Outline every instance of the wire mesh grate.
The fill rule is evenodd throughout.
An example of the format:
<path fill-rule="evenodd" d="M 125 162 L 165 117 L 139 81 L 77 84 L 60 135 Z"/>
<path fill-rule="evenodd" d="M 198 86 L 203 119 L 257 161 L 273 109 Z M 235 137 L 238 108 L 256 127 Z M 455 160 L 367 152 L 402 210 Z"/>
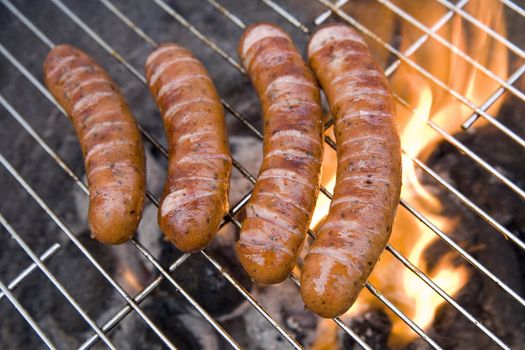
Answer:
<path fill-rule="evenodd" d="M 389 0 L 376 0 L 424 32 L 404 53 L 383 40 L 368 28 L 342 10 L 347 1 L 343 0 L 333 3 L 326 0 L 316 0 L 328 11 L 320 13 L 315 22 L 318 26 L 332 15 L 336 15 L 342 20 L 351 24 L 365 35 L 376 41 L 397 58 L 385 71 L 388 77 L 404 62 L 472 110 L 472 114 L 466 121 L 463 127 L 468 128 L 481 116 L 520 146 L 525 146 L 525 141 L 511 129 L 486 112 L 506 91 L 525 102 L 525 95 L 513 85 L 525 72 L 525 64 L 516 70 L 506 81 L 435 33 L 456 14 L 486 31 L 520 57 L 525 58 L 523 50 L 473 17 L 462 9 L 468 0 L 453 4 L 445 0 L 436 0 L 450 10 L 429 29 Z M 55 243 L 39 256 L 27 245 L 4 217 L 0 215 L 0 222 L 34 262 L 23 270 L 7 285 L 0 281 L 0 301 L 5 296 L 27 321 L 29 325 L 49 348 L 55 347 L 10 291 L 16 288 L 37 269 L 41 270 L 93 329 L 93 333 L 79 348 L 90 348 L 101 339 L 109 349 L 114 347 L 107 333 L 130 313 L 135 311 L 168 348 L 177 348 L 163 331 L 144 313 L 139 305 L 164 280 L 168 281 L 212 326 L 232 348 L 241 348 L 235 339 L 200 305 L 174 279 L 171 274 L 189 258 L 190 254 L 184 254 L 165 268 L 146 247 L 135 239 L 129 243 L 156 268 L 159 276 L 132 298 L 99 263 L 76 237 L 72 231 L 53 211 L 9 161 L 0 152 L 0 163 L 60 228 L 121 296 L 125 304 L 101 326 L 97 325 L 44 265 L 60 248 L 60 243 Z M 500 87 L 484 104 L 479 107 L 467 98 L 445 84 L 409 57 L 430 38 L 436 39 L 497 82 Z M 146 84 L 145 78 L 137 68 L 106 42 L 96 27 L 89 26 L 82 18 L 82 13 L 77 13 L 60 0 L 49 0 L 70 20 L 86 35 L 111 56 L 142 84 Z M 404 154 L 406 158 L 432 177 L 469 209 L 519 247 L 525 250 L 525 243 L 516 235 L 483 210 L 446 180 L 417 158 Z M 489 278 L 519 303 L 525 307 L 525 300 L 514 290 L 495 275 L 404 199 L 399 204 L 442 239 L 478 270 Z M 215 259 L 207 251 L 200 253 L 248 302 L 293 348 L 300 349 L 304 346 L 284 327 L 274 320 L 267 310 Z M 238 72 L 245 74 L 244 69 L 234 57 L 196 27 L 173 6 L 162 0 L 150 0 L 193 35 L 198 42 L 211 50 Z M 388 244 L 387 249 L 393 256 L 502 348 L 509 348 L 503 341 L 471 314 L 392 246 Z M 459 150 L 524 200 L 525 192 L 522 188 L 430 119 L 427 125 L 441 135 L 443 139 Z M 68 175 L 85 194 L 89 193 L 85 184 L 4 97 L 0 95 L 0 104 Z M 1 42 L 0 52 L 13 68 L 19 72 L 48 100 L 65 116 L 64 112 L 41 83 Z M 367 289 L 406 323 L 413 330 L 433 348 L 440 349 L 440 345 L 371 284 L 367 283 Z M 100 4 L 152 48 L 158 45 L 156 40 L 151 37 L 110 0 L 99 0 Z M 2 5 L 45 45 L 51 48 L 55 43 L 24 12 L 9 0 L 2 0 Z M 308 36 L 315 28 L 303 23 L 285 6 L 271 0 L 260 0 L 263 5 L 269 7 L 285 20 Z M 199 8 L 209 7 L 225 17 L 241 30 L 249 23 L 238 11 L 229 8 L 215 0 L 202 0 Z M 254 125 L 227 101 L 223 97 L 222 102 L 226 110 L 261 141 L 262 135 Z M 229 223 L 241 227 L 235 215 L 240 212 L 250 197 L 248 192 L 229 212 L 222 225 Z M 364 349 L 372 348 L 338 317 L 335 323 Z M 163 156 L 167 155 L 166 148 L 141 125 L 140 129 L 144 136 Z M 234 165 L 245 178 L 253 184 L 256 180 L 241 161 L 234 159 Z M 509 0 L 502 1 L 505 6 L 523 16 L 523 9 Z M 398 102 L 417 113 L 401 96 L 395 95 Z M 149 191 L 148 198 L 158 207 L 158 199 Z M 327 143 L 335 149 L 335 142 L 327 137 Z M 298 279 L 293 275 L 289 278 L 297 285 Z M 328 190 L 322 189 L 324 195 L 332 197 Z"/>

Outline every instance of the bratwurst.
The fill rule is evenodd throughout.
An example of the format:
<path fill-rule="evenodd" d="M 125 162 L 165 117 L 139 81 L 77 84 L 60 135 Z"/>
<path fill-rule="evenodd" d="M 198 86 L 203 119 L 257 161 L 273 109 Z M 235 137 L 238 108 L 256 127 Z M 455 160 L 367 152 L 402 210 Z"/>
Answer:
<path fill-rule="evenodd" d="M 301 293 L 306 307 L 323 317 L 334 317 L 342 314 L 353 304 L 388 241 L 399 200 L 401 184 L 401 159 L 400 142 L 395 119 L 394 103 L 386 78 L 371 56 L 363 39 L 350 27 L 340 24 L 334 24 L 322 28 L 313 35 L 308 46 L 309 61 L 327 97 L 335 122 L 334 128 L 337 144 L 337 171 L 335 188 L 328 215 L 319 229 L 317 237 L 305 259 L 301 277 Z"/>
<path fill-rule="evenodd" d="M 264 121 L 264 157 L 250 201 L 246 206 L 246 217 L 243 223 L 237 247 L 237 251 L 242 265 L 251 278 L 260 283 L 278 283 L 285 279 L 294 267 L 308 228 L 315 205 L 319 187 L 319 177 L 322 154 L 322 112 L 320 104 L 320 93 L 315 78 L 286 32 L 274 25 L 262 23 L 250 26 L 244 33 L 240 42 L 239 51 L 242 62 L 252 81 L 262 105 Z"/>
<path fill-rule="evenodd" d="M 127 105 L 116 84 L 100 65 L 83 52 L 69 45 L 60 45 L 53 48 L 46 57 L 44 64 L 44 75 L 45 83 L 55 98 L 67 113 L 73 124 L 82 148 L 90 192 L 89 225 L 93 236 L 101 242 L 111 244 L 123 243 L 132 237 L 141 219 L 146 189 L 144 150 L 139 130 Z"/>
<path fill-rule="evenodd" d="M 186 49 L 176 44 L 168 43 L 162 45 L 147 58 L 145 68 L 148 84 L 162 115 L 169 146 L 168 175 L 158 213 L 159 224 L 167 239 L 174 243 L 177 248 L 185 252 L 191 252 L 201 249 L 209 243 L 218 231 L 221 222 L 229 207 L 228 194 L 232 162 L 228 145 L 224 111 L 216 89 L 204 66 Z"/>

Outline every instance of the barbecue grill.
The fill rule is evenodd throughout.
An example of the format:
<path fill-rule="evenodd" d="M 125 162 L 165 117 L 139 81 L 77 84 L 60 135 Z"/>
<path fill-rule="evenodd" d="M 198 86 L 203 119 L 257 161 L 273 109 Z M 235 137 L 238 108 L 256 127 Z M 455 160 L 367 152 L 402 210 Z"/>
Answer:
<path fill-rule="evenodd" d="M 524 103 L 525 94 L 515 85 L 525 72 L 525 63 L 504 80 L 435 33 L 455 16 L 486 32 L 520 59 L 525 58 L 525 52 L 517 42 L 513 42 L 487 26 L 463 9 L 469 1 L 435 0 L 447 9 L 446 15 L 429 28 L 390 0 L 374 1 L 390 10 L 394 15 L 418 28 L 423 34 L 402 53 L 395 44 L 387 42 L 347 11 L 349 1 L 313 0 L 307 7 L 299 1 L 255 0 L 247 2 L 200 0 L 191 3 L 163 0 L 129 3 L 110 0 L 89 2 L 58 0 L 35 4 L 24 1 L 0 0 L 1 35 L 0 40 L 2 86 L 0 90 L 1 115 L 4 126 L 0 156 L 3 190 L 23 199 L 28 207 L 38 207 L 40 221 L 21 225 L 26 217 L 9 206 L 15 200 L 4 195 L 0 213 L 2 252 L 0 282 L 0 303 L 9 303 L 26 323 L 19 337 L 40 339 L 40 345 L 62 349 L 61 340 L 47 334 L 46 328 L 25 305 L 24 296 L 17 291 L 39 276 L 54 288 L 57 300 L 71 307 L 91 334 L 74 346 L 83 349 L 100 346 L 114 349 L 119 346 L 110 332 L 128 317 L 140 318 L 145 330 L 154 333 L 160 343 L 169 349 L 185 348 L 168 334 L 170 330 L 154 321 L 142 305 L 147 300 L 154 304 L 154 290 L 163 284 L 170 284 L 173 297 L 190 306 L 231 347 L 237 349 L 245 347 L 225 325 L 226 321 L 213 316 L 177 279 L 177 269 L 199 256 L 210 265 L 281 338 L 283 346 L 298 349 L 306 347 L 291 329 L 264 307 L 237 274 L 207 250 L 193 254 L 177 253 L 174 261 L 163 261 L 143 233 L 122 247 L 97 248 L 79 235 L 82 228 L 71 224 L 71 197 L 56 194 L 73 186 L 84 195 L 88 195 L 81 161 L 63 153 L 64 146 L 74 147 L 76 141 L 63 111 L 41 82 L 41 67 L 45 52 L 56 44 L 64 42 L 79 46 L 101 62 L 119 82 L 126 81 L 124 92 L 137 118 L 147 146 L 162 165 L 167 155 L 159 117 L 141 115 L 145 105 L 153 110 L 142 69 L 143 59 L 162 39 L 177 41 L 196 52 L 208 67 L 221 92 L 229 86 L 221 81 L 248 80 L 235 52 L 237 41 L 244 28 L 255 20 L 273 21 L 292 31 L 301 49 L 315 27 L 335 18 L 352 25 L 370 41 L 387 50 L 392 58 L 384 71 L 389 77 L 403 62 L 471 110 L 471 115 L 462 125 L 466 132 L 481 118 L 523 151 L 525 141 L 519 132 L 488 113 L 489 108 L 507 93 Z M 481 105 L 477 105 L 417 64 L 410 56 L 431 39 L 448 48 L 496 81 L 500 87 Z M 102 277 L 120 298 L 98 303 L 99 311 L 85 308 L 83 302 L 91 296 L 71 293 L 79 287 L 58 279 L 49 265 L 55 258 L 56 264 L 69 265 L 65 248 Z M 399 205 L 411 214 L 512 299 L 517 313 L 523 313 L 525 298 L 519 287 L 505 282 L 404 198 Z M 524 238 L 482 208 L 424 161 L 405 153 L 407 158 L 465 207 L 477 216 L 481 224 L 490 226 L 519 248 L 525 250 Z M 126 254 L 134 254 L 156 271 L 156 276 L 134 294 L 124 285 L 97 249 L 125 250 Z M 482 322 L 441 288 L 391 244 L 386 250 L 476 327 L 478 332 L 489 337 L 495 346 L 506 349 L 512 346 L 489 325 Z M 228 115 L 230 134 L 247 135 L 263 140 L 257 113 L 243 112 L 257 100 L 251 91 L 243 91 L 237 98 L 221 100 Z M 522 201 L 525 197 L 523 186 L 514 180 L 512 175 L 491 164 L 435 122 L 428 120 L 427 125 L 441 135 L 442 139 L 511 191 Z M 255 182 L 256 170 L 234 156 L 233 163 L 237 171 L 231 186 L 247 187 L 248 191 L 233 204 L 222 225 L 240 227 L 240 213 L 250 197 L 250 188 Z M 441 349 L 440 342 L 410 319 L 373 284 L 367 282 L 366 289 L 410 327 L 430 348 Z M 373 349 L 344 319 L 336 318 L 332 321 L 362 349 Z M 513 17 L 523 21 L 525 10 L 511 0 L 499 0 Z M 160 179 L 148 178 L 150 189 L 146 195 L 154 206 L 158 206 Z M 28 138 L 40 149 L 35 153 L 27 148 L 18 149 L 16 138 Z M 10 250 L 27 260 L 24 267 L 9 265 Z M 51 122 L 65 134 L 62 140 L 58 133 L 41 134 Z M 415 108 L 394 91 L 396 101 L 415 113 Z M 208 18 L 210 23 L 195 24 L 196 15 Z M 12 320 L 1 316 L 0 329 Z M 320 196 L 332 197 L 330 192 L 322 187 Z M 335 141 L 327 136 L 326 142 L 335 149 Z M 236 37 L 222 35 L 223 31 L 237 33 Z M 205 289 L 207 276 L 198 277 Z M 298 278 L 292 274 L 289 279 L 298 286 Z M 130 268 L 127 273 L 140 275 L 140 271 Z M 117 312 L 102 314 L 102 309 L 112 310 Z M 47 114 L 54 115 L 50 120 L 44 120 Z M 56 237 L 54 243 L 44 237 Z M 14 86 L 21 92 L 13 95 Z"/>

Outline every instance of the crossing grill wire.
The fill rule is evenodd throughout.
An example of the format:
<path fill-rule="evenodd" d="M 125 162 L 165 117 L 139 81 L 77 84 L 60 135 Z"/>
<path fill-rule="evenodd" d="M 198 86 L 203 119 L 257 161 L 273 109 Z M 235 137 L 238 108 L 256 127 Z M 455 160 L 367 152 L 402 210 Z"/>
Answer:
<path fill-rule="evenodd" d="M 99 253 L 93 254 L 93 244 L 79 236 L 81 228 L 70 223 L 72 204 L 45 199 L 50 193 L 74 185 L 85 195 L 89 194 L 78 159 L 63 159 L 60 149 L 75 142 L 71 128 L 60 130 L 68 135 L 61 139 L 36 131 L 55 122 L 58 128 L 67 125 L 65 113 L 42 84 L 41 67 L 45 53 L 56 44 L 64 42 L 78 46 L 96 57 L 120 82 L 125 81 L 124 92 L 132 107 L 150 103 L 142 68 L 146 54 L 157 46 L 161 39 L 147 33 L 158 33 L 162 39 L 176 41 L 196 52 L 198 57 L 213 57 L 205 61 L 220 90 L 235 84 L 236 80 L 247 79 L 235 52 L 237 41 L 244 28 L 256 20 L 276 22 L 288 29 L 303 47 L 315 27 L 330 19 L 336 18 L 353 26 L 366 38 L 387 50 L 393 58 L 385 71 L 389 77 L 401 63 L 407 64 L 469 108 L 472 114 L 462 125 L 467 131 L 480 117 L 519 146 L 522 153 L 525 141 L 517 132 L 493 117 L 486 111 L 506 93 L 525 102 L 525 95 L 514 85 L 525 72 L 524 64 L 503 81 L 485 67 L 475 67 L 496 78 L 500 86 L 484 104 L 477 106 L 416 63 L 410 56 L 431 38 L 435 39 L 440 28 L 456 16 L 487 32 L 519 58 L 525 58 L 525 52 L 515 43 L 501 36 L 462 9 L 469 1 L 435 0 L 447 9 L 446 15 L 432 27 L 425 27 L 390 0 L 370 0 L 387 7 L 396 15 L 421 29 L 422 34 L 406 52 L 400 52 L 393 43 L 386 42 L 345 10 L 348 1 L 311 0 L 308 4 L 300 1 L 255 0 L 245 1 L 210 0 L 178 1 L 158 0 L 127 2 L 101 0 L 88 2 L 57 0 L 38 2 L 2 0 L 0 45 L 2 77 L 16 77 L 18 95 L 8 97 L 2 88 L 0 96 L 2 123 L 6 129 L 12 120 L 17 127 L 4 132 L 15 146 L 16 138 L 28 136 L 62 169 L 45 170 L 40 168 L 50 163 L 43 160 L 37 173 L 29 172 L 23 156 L 17 158 L 12 154 L 31 151 L 26 147 L 19 151 L 4 142 L 0 154 L 3 182 L 30 207 L 36 203 L 43 211 L 41 220 L 23 225 L 13 224 L 24 218 L 24 213 L 11 212 L 8 205 L 16 199 L 4 196 L 0 221 L 3 227 L 2 244 L 27 257 L 27 267 L 16 271 L 3 259 L 1 269 L 11 273 L 0 276 L 1 303 L 9 302 L 26 322 L 27 332 L 32 332 L 49 348 L 61 348 L 61 343 L 46 334 L 46 326 L 36 321 L 14 289 L 30 283 L 40 273 L 54 286 L 63 303 L 68 303 L 91 330 L 91 334 L 78 347 L 82 349 L 103 345 L 116 349 L 110 332 L 130 314 L 136 315 L 166 348 L 176 349 L 178 345 L 141 305 L 163 283 L 171 284 L 173 293 L 181 297 L 233 348 L 242 348 L 234 335 L 226 331 L 223 321 L 213 317 L 175 278 L 177 269 L 195 256 L 181 253 L 171 264 L 160 260 L 143 233 L 122 248 L 104 248 L 130 251 L 148 263 L 156 273 L 156 277 L 133 294 L 122 286 Z M 54 259 L 62 259 L 59 264 L 68 265 L 67 255 L 61 251 L 75 245 L 75 255 L 79 255 L 104 278 L 121 298 L 112 302 L 123 306 L 116 312 L 94 319 L 92 310 L 87 310 L 70 290 L 71 284 L 59 280 L 48 264 Z M 206 249 L 198 254 L 238 292 L 281 337 L 291 348 L 302 349 L 305 345 L 249 292 L 237 275 Z M 477 270 L 513 299 L 517 312 L 522 313 L 525 301 L 520 293 L 497 276 L 407 201 L 401 198 L 400 205 L 441 239 Z M 516 233 L 511 231 L 421 160 L 404 153 L 423 172 L 429 175 L 461 204 L 479 216 L 480 221 L 502 234 L 520 249 L 525 250 L 525 244 Z M 499 347 L 509 350 L 510 346 L 444 291 L 393 246 L 388 244 L 387 251 L 431 288 Z M 443 139 L 523 200 L 525 191 L 502 171 L 488 163 L 455 137 L 430 120 L 427 125 L 441 135 Z M 233 101 L 222 98 L 231 129 L 233 124 L 242 135 L 262 139 L 257 117 L 240 112 L 255 100 L 252 92 L 245 91 Z M 168 152 L 163 144 L 159 117 L 135 114 L 148 147 L 163 165 Z M 246 159 L 233 159 L 240 180 L 248 190 L 231 208 L 222 225 L 240 227 L 239 214 L 248 200 L 255 176 Z M 367 282 L 366 289 L 417 333 L 431 348 L 440 349 L 440 344 L 408 317 L 373 285 Z M 333 322 L 363 349 L 373 348 L 346 323 L 337 317 Z M 510 0 L 501 1 L 508 12 L 523 20 L 525 10 Z M 158 190 L 150 189 L 147 195 L 153 205 L 158 206 Z M 51 113 L 50 104 L 63 116 L 46 121 L 44 115 Z M 410 110 L 415 109 L 395 93 L 396 101 Z M 99 308 L 110 309 L 114 306 L 100 300 Z M 13 84 L 9 79 L 1 78 L 3 87 Z M 88 285 L 91 281 L 81 278 L 74 281 Z M 326 142 L 335 149 L 335 142 L 327 136 Z M 298 286 L 298 278 L 292 274 L 289 279 Z M 197 26 L 196 13 L 205 19 Z M 44 239 L 45 235 L 57 237 L 54 242 Z M 332 196 L 324 187 L 320 196 Z M 10 321 L 2 316 L 0 328 Z M 37 99 L 42 107 L 32 107 Z M 26 162 L 40 162 L 29 157 Z M 208 276 L 196 276 L 205 281 Z M 83 270 L 70 273 L 83 274 Z"/>

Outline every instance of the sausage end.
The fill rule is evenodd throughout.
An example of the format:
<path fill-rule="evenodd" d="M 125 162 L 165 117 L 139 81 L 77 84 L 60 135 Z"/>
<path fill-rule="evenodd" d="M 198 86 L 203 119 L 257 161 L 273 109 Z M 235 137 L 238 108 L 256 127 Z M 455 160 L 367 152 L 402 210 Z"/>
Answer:
<path fill-rule="evenodd" d="M 347 267 L 338 262 L 328 261 L 326 257 L 310 254 L 308 254 L 304 263 L 301 278 L 301 283 L 300 292 L 306 308 L 325 318 L 333 318 L 341 315 L 347 311 L 353 304 L 363 286 L 364 281 L 360 281 L 358 274 L 352 278 L 348 274 Z"/>
<path fill-rule="evenodd" d="M 108 244 L 118 244 L 125 243 L 133 237 L 141 219 L 142 214 L 143 200 L 127 200 L 114 195 L 112 196 L 93 196 L 90 198 L 89 219 L 89 226 L 94 238 L 103 243 Z M 135 203 L 135 206 L 129 206 L 129 203 Z"/>
<path fill-rule="evenodd" d="M 223 217 L 223 213 L 217 205 L 214 209 L 206 209 L 209 205 L 203 205 L 201 209 L 197 208 L 180 208 L 164 215 L 159 211 L 158 221 L 161 229 L 167 239 L 171 242 L 180 250 L 187 253 L 198 251 L 202 249 L 211 242 L 218 230 Z M 210 214 L 210 210 L 212 210 L 212 214 Z"/>
<path fill-rule="evenodd" d="M 265 284 L 274 284 L 279 283 L 285 280 L 294 266 L 296 259 L 282 253 L 270 249 L 263 251 L 259 248 L 247 245 L 237 241 L 236 250 L 240 263 L 251 279 L 258 283 Z"/>

